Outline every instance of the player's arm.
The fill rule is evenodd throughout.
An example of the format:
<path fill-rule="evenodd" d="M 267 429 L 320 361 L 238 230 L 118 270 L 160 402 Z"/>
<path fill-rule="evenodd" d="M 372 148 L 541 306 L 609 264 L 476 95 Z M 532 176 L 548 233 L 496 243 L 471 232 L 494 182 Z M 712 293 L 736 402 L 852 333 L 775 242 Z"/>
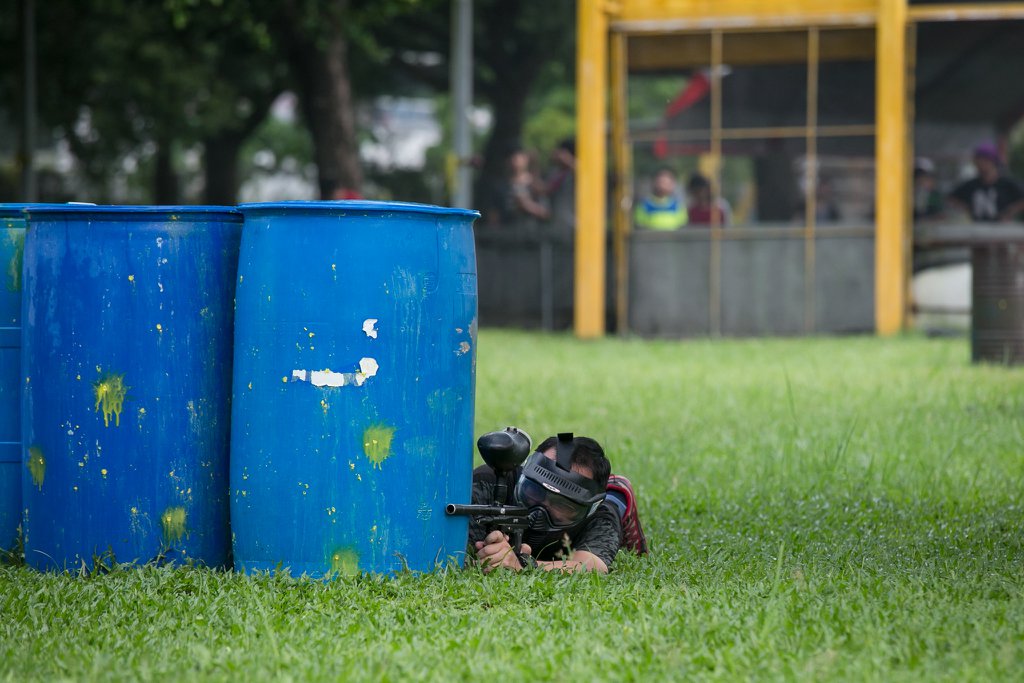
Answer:
<path fill-rule="evenodd" d="M 587 551 L 581 550 L 574 550 L 568 560 L 542 561 L 537 561 L 537 567 L 549 571 L 559 571 L 567 573 L 571 573 L 579 571 L 593 571 L 603 574 L 607 574 L 609 570 L 605 562 L 599 557 Z"/>

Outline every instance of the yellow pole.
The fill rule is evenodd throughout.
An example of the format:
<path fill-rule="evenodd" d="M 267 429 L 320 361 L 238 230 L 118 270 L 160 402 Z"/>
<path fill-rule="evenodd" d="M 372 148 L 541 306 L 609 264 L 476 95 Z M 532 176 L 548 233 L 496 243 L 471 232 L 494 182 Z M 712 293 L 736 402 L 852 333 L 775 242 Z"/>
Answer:
<path fill-rule="evenodd" d="M 632 182 L 631 146 L 628 139 L 627 100 L 627 37 L 618 32 L 612 36 L 611 49 L 611 111 L 615 180 L 614 186 L 613 243 L 615 271 L 615 307 L 618 334 L 628 333 L 628 280 L 629 276 L 628 253 L 628 237 L 631 227 L 630 223 Z"/>
<path fill-rule="evenodd" d="M 608 22 L 603 0 L 579 0 L 577 12 L 577 143 L 575 284 L 574 329 L 579 338 L 601 337 L 605 334 L 606 216 L 606 188 L 605 184 L 607 157 L 605 129 L 608 54 L 607 43 Z"/>
<path fill-rule="evenodd" d="M 876 332 L 883 335 L 891 335 L 903 329 L 906 309 L 906 231 L 908 162 L 906 156 L 907 112 L 906 44 L 907 0 L 879 0 L 876 49 L 876 188 L 875 291 Z"/>

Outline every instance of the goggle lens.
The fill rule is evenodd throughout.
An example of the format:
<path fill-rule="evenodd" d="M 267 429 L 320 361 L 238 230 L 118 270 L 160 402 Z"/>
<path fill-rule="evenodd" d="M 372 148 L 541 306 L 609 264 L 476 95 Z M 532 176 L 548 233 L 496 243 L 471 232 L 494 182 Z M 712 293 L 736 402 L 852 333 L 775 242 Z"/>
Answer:
<path fill-rule="evenodd" d="M 521 504 L 527 507 L 541 506 L 546 509 L 552 522 L 561 526 L 569 526 L 585 519 L 590 509 L 590 505 L 582 505 L 573 501 L 562 495 L 548 490 L 541 485 L 524 476 L 520 478 L 516 490 L 516 494 Z"/>

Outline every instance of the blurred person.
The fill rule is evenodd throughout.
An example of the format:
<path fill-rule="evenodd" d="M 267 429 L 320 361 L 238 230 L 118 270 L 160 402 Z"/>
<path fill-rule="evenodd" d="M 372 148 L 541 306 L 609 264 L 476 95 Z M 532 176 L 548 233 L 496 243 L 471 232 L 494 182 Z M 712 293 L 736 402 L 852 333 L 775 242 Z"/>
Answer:
<path fill-rule="evenodd" d="M 816 195 L 815 206 L 815 219 L 816 223 L 835 223 L 839 221 L 841 217 L 836 198 L 834 183 L 830 177 L 823 176 L 818 179 L 815 191 Z"/>
<path fill-rule="evenodd" d="M 913 182 L 914 200 L 913 215 L 915 220 L 934 220 L 942 217 L 945 210 L 944 197 L 937 187 L 934 164 L 929 158 L 921 157 L 915 160 L 913 172 Z"/>
<path fill-rule="evenodd" d="M 687 191 L 689 198 L 688 214 L 690 225 L 710 225 L 714 223 L 720 226 L 726 226 L 729 222 L 730 207 L 726 201 L 720 197 L 716 200 L 713 196 L 711 184 L 708 178 L 699 173 L 693 173 L 690 178 L 687 185 Z"/>
<path fill-rule="evenodd" d="M 678 178 L 676 172 L 668 167 L 662 167 L 653 176 L 651 194 L 636 205 L 634 213 L 634 223 L 637 228 L 651 230 L 667 231 L 676 230 L 686 225 L 689 219 L 687 208 L 678 190 Z"/>
<path fill-rule="evenodd" d="M 1024 190 L 1016 180 L 1002 174 L 999 152 L 993 144 L 980 144 L 974 149 L 973 160 L 977 175 L 973 178 L 957 186 L 949 195 L 950 202 L 966 211 L 974 222 L 1003 222 L 1012 220 L 1024 211 Z"/>
<path fill-rule="evenodd" d="M 544 194 L 549 198 L 553 227 L 556 233 L 571 237 L 575 228 L 575 174 L 576 170 L 575 139 L 566 138 L 552 151 L 551 158 L 552 167 L 545 180 Z"/>
<path fill-rule="evenodd" d="M 619 548 L 625 548 L 640 554 L 647 554 L 647 544 L 638 517 L 633 489 L 627 478 L 611 474 L 611 466 L 600 444 L 593 439 L 566 434 L 546 439 L 526 461 L 516 469 L 515 497 L 519 504 L 538 512 L 545 528 L 525 530 L 520 555 L 526 558 L 527 565 L 550 571 L 592 571 L 607 573 Z M 474 517 L 470 522 L 469 543 L 485 573 L 500 568 L 519 571 L 526 567 L 510 546 L 509 537 L 498 530 L 489 532 Z M 495 482 L 494 470 L 482 465 L 473 471 L 472 500 L 473 504 L 487 504 L 492 501 Z M 549 480 L 559 481 L 558 489 Z"/>
<path fill-rule="evenodd" d="M 543 203 L 542 190 L 543 185 L 532 171 L 531 157 L 527 152 L 521 149 L 516 149 L 508 156 L 508 180 L 505 206 L 507 219 L 514 222 L 524 219 L 547 220 L 550 216 L 550 212 L 547 206 Z"/>

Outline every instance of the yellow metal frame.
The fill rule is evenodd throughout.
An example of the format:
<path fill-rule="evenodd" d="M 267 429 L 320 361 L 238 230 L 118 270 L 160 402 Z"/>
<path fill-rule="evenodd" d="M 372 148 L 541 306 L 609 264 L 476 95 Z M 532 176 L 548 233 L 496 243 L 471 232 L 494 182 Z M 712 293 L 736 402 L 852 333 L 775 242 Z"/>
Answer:
<path fill-rule="evenodd" d="M 837 127 L 831 134 L 874 134 L 876 139 L 875 305 L 877 333 L 892 334 L 902 330 L 906 322 L 910 266 L 910 174 L 912 115 L 913 26 L 916 22 L 941 21 L 1024 19 L 1024 2 L 976 4 L 941 4 L 908 6 L 908 0 L 619 0 L 578 0 L 577 105 L 577 132 L 578 168 L 576 198 L 575 331 L 580 338 L 604 335 L 607 137 L 606 122 L 609 88 L 609 43 L 612 63 L 612 141 L 615 153 L 614 251 L 617 283 L 616 302 L 620 325 L 624 325 L 628 292 L 627 272 L 629 179 L 631 163 L 624 104 L 628 35 L 653 36 L 706 30 L 718 44 L 717 63 L 721 63 L 721 36 L 726 33 L 777 28 L 875 27 L 876 109 L 875 126 Z M 722 131 L 718 125 L 710 130 L 672 134 L 683 138 L 690 136 L 711 140 L 710 161 L 719 184 L 721 140 L 745 136 L 742 130 Z M 808 126 L 775 131 L 777 137 L 807 137 L 809 156 L 817 150 Z M 715 269 L 721 240 L 740 236 L 712 225 L 712 273 Z M 720 92 L 716 69 L 712 68 L 712 117 L 720 113 Z M 712 332 L 718 331 L 716 304 L 712 306 Z M 711 304 L 715 302 L 719 285 L 713 274 Z M 805 261 L 813 277 L 813 245 Z M 813 219 L 813 198 L 809 197 L 807 215 Z M 813 59 L 815 70 L 820 59 L 815 45 Z M 745 131 L 752 136 L 763 136 L 765 131 Z M 802 232 L 815 229 L 810 219 Z M 818 136 L 829 134 L 819 128 Z"/>

